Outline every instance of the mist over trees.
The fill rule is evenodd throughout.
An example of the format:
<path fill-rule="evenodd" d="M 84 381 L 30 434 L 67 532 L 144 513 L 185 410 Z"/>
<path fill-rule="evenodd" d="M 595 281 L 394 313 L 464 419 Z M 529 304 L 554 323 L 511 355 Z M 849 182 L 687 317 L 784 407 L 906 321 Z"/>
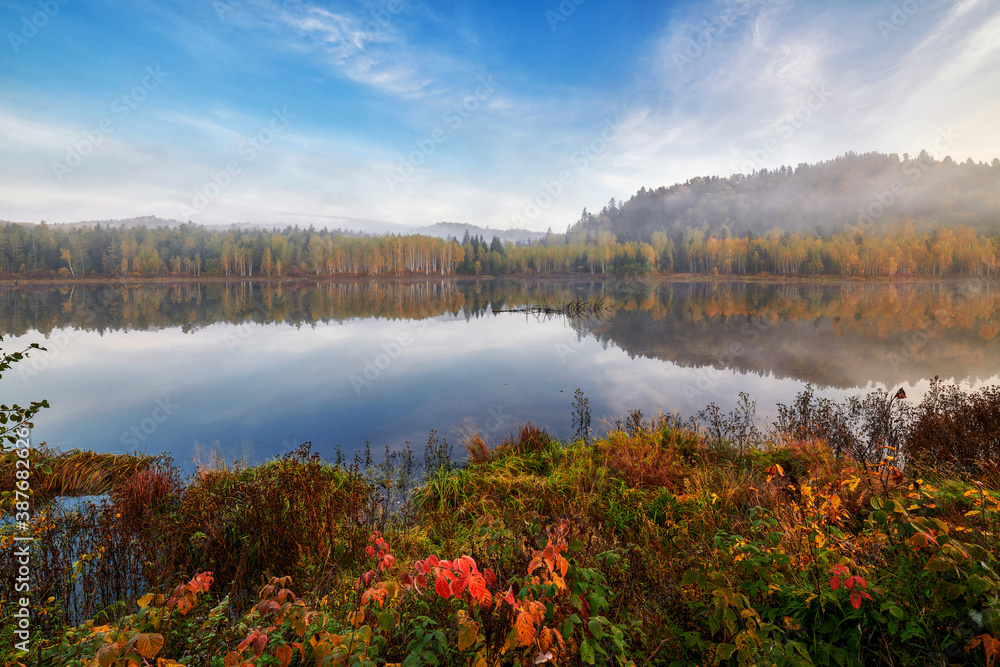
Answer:
<path fill-rule="evenodd" d="M 642 189 L 625 203 L 612 201 L 598 213 L 587 213 L 563 235 L 549 231 L 533 241 L 513 242 L 496 233 L 489 239 L 471 224 L 461 235 L 394 234 L 371 236 L 337 230 L 291 227 L 278 231 L 254 227 L 210 228 L 189 223 L 153 227 L 140 224 L 58 226 L 0 223 L 0 275 L 34 278 L 201 276 L 245 277 L 489 275 L 570 273 L 623 276 L 682 273 L 740 276 L 753 275 L 866 277 L 925 276 L 973 276 L 996 279 L 1000 274 L 1000 159 L 989 164 L 935 159 L 924 151 L 918 155 L 848 154 L 826 162 L 729 177 L 700 177 L 666 188 Z"/>
<path fill-rule="evenodd" d="M 955 162 L 948 156 L 938 161 L 924 150 L 917 156 L 875 153 L 849 153 L 828 161 L 734 175 L 727 178 L 714 176 L 698 177 L 667 187 L 640 190 L 626 202 L 611 202 L 598 213 L 585 212 L 568 233 L 571 242 L 596 242 L 601 232 L 613 233 L 618 241 L 651 242 L 658 231 L 675 238 L 693 230 L 716 237 L 760 235 L 775 230 L 802 235 L 825 236 L 840 233 L 876 234 L 895 224 L 910 222 L 916 232 L 932 231 L 940 227 L 968 226 L 979 233 L 994 235 L 1000 230 L 1000 158 L 989 163 Z"/>

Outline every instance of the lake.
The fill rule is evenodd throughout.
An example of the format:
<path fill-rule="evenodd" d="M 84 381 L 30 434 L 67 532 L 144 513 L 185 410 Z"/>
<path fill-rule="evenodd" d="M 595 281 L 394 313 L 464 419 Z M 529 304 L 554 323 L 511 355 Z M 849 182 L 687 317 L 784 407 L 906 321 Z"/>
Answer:
<path fill-rule="evenodd" d="M 455 445 L 472 430 L 495 439 L 528 420 L 562 438 L 572 437 L 573 394 L 578 387 L 587 395 L 596 430 L 636 409 L 649 416 L 661 411 L 693 414 L 713 401 L 726 411 L 734 407 L 741 391 L 749 393 L 763 422 L 774 417 L 777 403 L 789 403 L 810 382 L 820 395 L 839 398 L 879 387 L 902 387 L 918 401 L 935 375 L 974 388 L 997 383 L 1000 367 L 1000 290 L 988 283 L 760 283 L 548 280 L 540 279 L 252 283 L 236 282 L 0 286 L 0 327 L 5 352 L 37 342 L 48 348 L 11 368 L 2 380 L 2 402 L 48 399 L 51 407 L 38 415 L 32 440 L 58 447 L 113 452 L 171 453 L 183 469 L 215 450 L 228 460 L 265 461 L 309 441 L 323 458 L 333 458 L 338 447 L 349 457 L 370 442 L 374 455 L 409 444 L 419 454 L 432 429 Z M 560 306 L 574 300 L 599 301 L 606 307 L 601 316 L 493 312 L 536 305 Z"/>

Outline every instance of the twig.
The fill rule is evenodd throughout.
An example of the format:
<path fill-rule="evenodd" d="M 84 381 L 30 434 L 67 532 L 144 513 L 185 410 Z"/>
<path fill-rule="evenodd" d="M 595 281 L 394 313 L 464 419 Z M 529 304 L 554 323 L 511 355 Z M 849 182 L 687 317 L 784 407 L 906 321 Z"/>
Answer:
<path fill-rule="evenodd" d="M 643 664 L 643 667 L 646 667 L 653 658 L 659 651 L 662 647 L 670 638 L 668 637 L 661 641 L 661 642 L 652 654 L 651 653 Z"/>

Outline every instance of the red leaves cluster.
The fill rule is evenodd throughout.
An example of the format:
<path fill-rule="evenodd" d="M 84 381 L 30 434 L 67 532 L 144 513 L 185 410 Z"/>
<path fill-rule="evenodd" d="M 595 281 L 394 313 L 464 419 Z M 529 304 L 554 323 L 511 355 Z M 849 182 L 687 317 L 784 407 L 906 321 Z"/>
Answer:
<path fill-rule="evenodd" d="M 370 543 L 366 550 L 367 556 L 375 558 L 379 573 L 395 564 L 395 558 L 391 555 L 389 546 L 385 541 L 379 531 L 375 531 L 369 538 Z"/>
<path fill-rule="evenodd" d="M 196 575 L 186 584 L 182 584 L 176 587 L 172 593 L 171 597 L 165 601 L 165 605 L 168 609 L 176 607 L 183 616 L 197 604 L 197 595 L 208 591 L 210 586 L 214 579 L 212 572 L 203 572 Z"/>
<path fill-rule="evenodd" d="M 371 600 L 375 600 L 381 608 L 388 594 L 389 590 L 386 583 L 378 581 L 383 572 L 395 565 L 396 559 L 390 552 L 390 547 L 379 531 L 374 531 L 369 538 L 369 544 L 366 550 L 367 555 L 375 560 L 375 567 L 361 575 L 355 584 L 355 590 L 365 589 L 362 595 L 362 605 L 368 604 Z"/>
<path fill-rule="evenodd" d="M 427 582 L 428 575 L 435 581 L 434 589 L 442 598 L 461 597 L 467 589 L 471 600 L 480 606 L 490 606 L 495 600 L 488 587 L 496 588 L 497 583 L 495 573 L 489 568 L 480 571 L 474 559 L 466 554 L 452 561 L 439 559 L 435 554 L 424 560 L 417 561 L 415 565 L 415 577 L 405 573 L 400 580 L 406 589 L 413 588 L 419 593 L 428 587 Z M 512 589 L 504 599 L 509 600 L 513 599 Z M 497 598 L 495 602 L 500 603 L 501 598 Z"/>
<path fill-rule="evenodd" d="M 872 600 L 873 599 L 867 592 L 868 585 L 865 579 L 857 575 L 850 576 L 849 569 L 843 565 L 836 565 L 831 570 L 832 575 L 830 581 L 831 590 L 837 590 L 842 583 L 850 592 L 850 602 L 854 609 L 859 609 L 862 603 L 862 599 Z"/>

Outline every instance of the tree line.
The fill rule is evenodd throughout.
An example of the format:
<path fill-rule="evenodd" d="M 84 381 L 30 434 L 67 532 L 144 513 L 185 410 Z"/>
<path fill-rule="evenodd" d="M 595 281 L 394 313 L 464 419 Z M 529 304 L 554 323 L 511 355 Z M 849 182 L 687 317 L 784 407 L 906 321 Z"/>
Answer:
<path fill-rule="evenodd" d="M 1000 244 L 997 239 L 965 225 L 918 231 L 912 219 L 887 223 L 880 234 L 801 235 L 775 229 L 763 235 L 736 236 L 689 228 L 675 235 L 655 231 L 650 241 L 619 241 L 613 233 L 602 231 L 590 242 L 573 241 L 573 234 L 552 234 L 527 245 L 466 235 L 462 240 L 417 235 L 357 236 L 336 231 L 292 228 L 283 231 L 247 230 L 215 230 L 187 223 L 176 228 L 74 227 L 14 224 L 0 225 L 0 275 L 31 278 L 63 277 L 250 276 L 296 277 L 329 276 L 494 275 L 576 273 L 627 276 L 684 273 L 748 276 L 753 275 L 871 277 L 882 276 L 972 276 L 996 278 L 1000 269 Z"/>

